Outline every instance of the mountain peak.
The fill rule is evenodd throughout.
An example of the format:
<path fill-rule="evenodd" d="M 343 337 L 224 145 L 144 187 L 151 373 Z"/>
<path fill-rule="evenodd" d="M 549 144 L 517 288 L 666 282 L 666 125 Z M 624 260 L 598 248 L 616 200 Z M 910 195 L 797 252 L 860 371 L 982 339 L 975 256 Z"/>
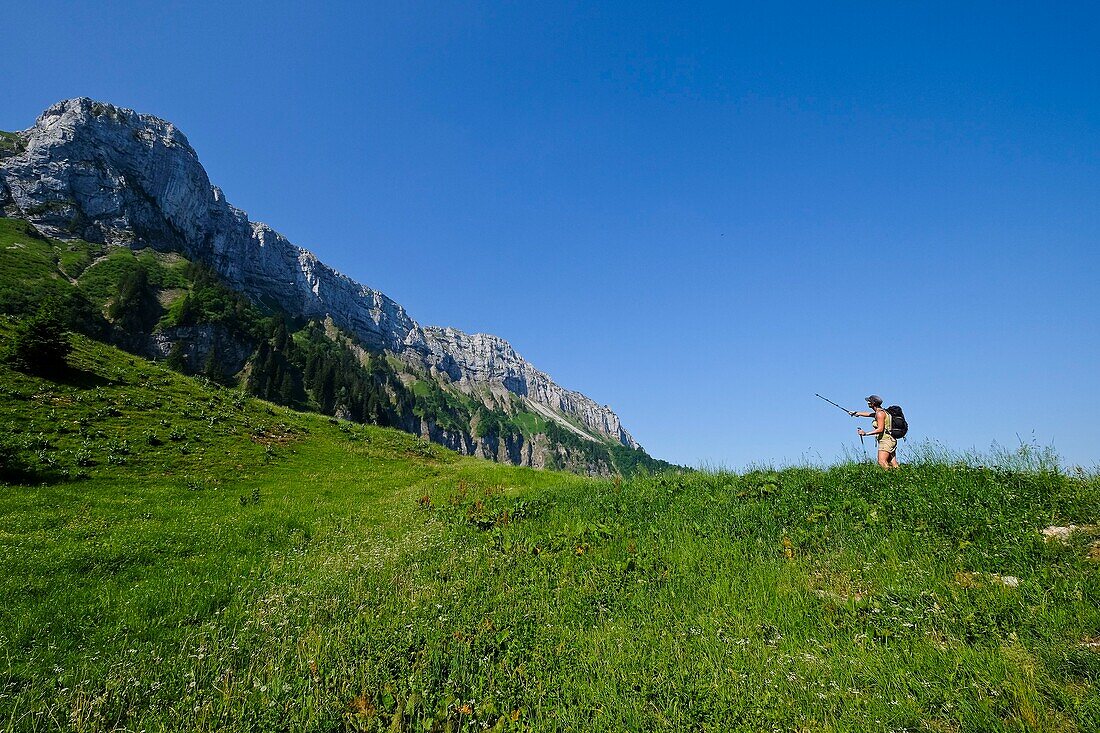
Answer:
<path fill-rule="evenodd" d="M 138 113 L 133 110 L 85 97 L 76 97 L 57 102 L 39 115 L 33 128 L 25 132 L 32 135 L 40 134 L 54 128 L 80 130 L 86 135 L 99 128 L 100 134 L 109 134 L 112 127 L 116 132 L 125 127 L 138 131 L 147 142 L 159 141 L 166 144 L 183 147 L 195 154 L 186 137 L 172 123 L 153 115 Z"/>

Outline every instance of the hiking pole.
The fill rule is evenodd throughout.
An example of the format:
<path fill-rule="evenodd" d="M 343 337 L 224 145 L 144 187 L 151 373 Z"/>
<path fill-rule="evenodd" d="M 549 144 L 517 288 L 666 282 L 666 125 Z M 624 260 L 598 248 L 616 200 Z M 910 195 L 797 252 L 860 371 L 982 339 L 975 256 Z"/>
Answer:
<path fill-rule="evenodd" d="M 852 411 L 846 409 L 829 399 L 824 397 L 819 394 L 815 393 L 815 396 L 835 406 L 850 415 L 851 415 Z"/>
<path fill-rule="evenodd" d="M 815 396 L 837 407 L 845 412 L 851 416 L 853 412 L 844 408 L 838 404 L 826 398 L 819 394 L 815 393 Z M 860 437 L 861 445 L 861 449 L 865 452 L 865 448 L 864 437 L 861 433 Z"/>

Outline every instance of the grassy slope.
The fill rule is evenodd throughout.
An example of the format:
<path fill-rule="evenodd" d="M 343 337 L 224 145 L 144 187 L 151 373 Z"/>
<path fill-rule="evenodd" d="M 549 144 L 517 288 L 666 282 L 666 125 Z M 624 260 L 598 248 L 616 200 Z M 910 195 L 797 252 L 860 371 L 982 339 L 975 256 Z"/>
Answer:
<path fill-rule="evenodd" d="M 66 285 L 58 269 L 58 251 L 50 241 L 40 237 L 23 220 L 0 217 L 0 287 L 9 288 L 64 289 Z"/>
<path fill-rule="evenodd" d="M 1100 726 L 1100 655 L 1080 643 L 1100 634 L 1100 574 L 1086 556 L 1090 537 L 1046 546 L 1036 530 L 1053 522 L 1098 522 L 1100 482 L 1033 470 L 982 469 L 936 461 L 887 475 L 866 464 L 773 473 L 672 475 L 614 482 L 509 467 L 457 456 L 402 433 L 297 414 L 192 380 L 91 341 L 80 340 L 73 361 L 82 371 L 63 384 L 33 379 L 0 367 L 0 435 L 41 469 L 70 476 L 44 485 L 0 488 L 0 647 L 0 726 L 13 729 L 292 730 L 374 729 L 593 729 L 1020 730 L 1091 731 Z M 1019 576 L 1019 588 L 1004 588 L 989 573 Z"/>
<path fill-rule="evenodd" d="M 159 289 L 185 288 L 188 284 L 184 275 L 186 262 L 175 256 L 156 253 L 148 249 L 136 252 L 126 248 L 112 248 L 77 240 L 62 242 L 40 236 L 23 220 L 0 217 L 0 289 L 35 290 L 51 289 L 59 293 L 71 288 L 70 280 L 79 281 L 77 286 L 95 305 L 102 307 L 116 295 L 119 281 L 142 264 L 148 272 L 153 285 Z"/>

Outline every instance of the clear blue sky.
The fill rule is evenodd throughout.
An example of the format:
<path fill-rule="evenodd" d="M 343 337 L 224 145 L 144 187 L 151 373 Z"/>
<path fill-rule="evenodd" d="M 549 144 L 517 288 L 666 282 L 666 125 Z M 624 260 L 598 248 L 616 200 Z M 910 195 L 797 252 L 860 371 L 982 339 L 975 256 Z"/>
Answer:
<path fill-rule="evenodd" d="M 859 450 L 852 420 L 812 396 L 817 391 L 854 408 L 872 390 L 905 407 L 916 439 L 932 438 L 958 450 L 1033 440 L 1055 447 L 1069 463 L 1098 464 L 1100 309 L 1095 292 L 1100 263 L 1100 21 L 1095 3 L 583 3 L 236 3 L 37 3 L 5 12 L 0 129 L 26 129 L 42 109 L 59 99 L 84 95 L 165 117 L 182 128 L 228 199 L 337 268 L 399 301 L 419 322 L 496 333 L 562 384 L 611 405 L 652 455 L 681 463 L 730 466 L 836 459 L 846 447 Z"/>

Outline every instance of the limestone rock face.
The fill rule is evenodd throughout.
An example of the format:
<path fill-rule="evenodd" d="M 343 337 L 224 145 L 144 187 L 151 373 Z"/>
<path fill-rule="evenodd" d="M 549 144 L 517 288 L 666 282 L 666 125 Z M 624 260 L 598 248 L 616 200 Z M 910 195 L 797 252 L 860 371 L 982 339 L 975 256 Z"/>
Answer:
<path fill-rule="evenodd" d="M 639 447 L 610 408 L 599 405 L 581 393 L 567 390 L 519 356 L 505 340 L 485 334 L 469 335 L 450 328 L 421 327 L 394 300 L 339 273 L 265 224 L 250 221 L 245 213 L 229 204 L 220 190 L 212 184 L 185 136 L 170 122 L 82 97 L 57 103 L 43 113 L 32 128 L 18 134 L 21 145 L 0 158 L 0 204 L 7 215 L 25 218 L 43 233 L 59 239 L 79 238 L 94 242 L 179 252 L 212 268 L 233 287 L 259 302 L 273 304 L 294 315 L 331 322 L 370 347 L 389 350 L 414 365 L 446 374 L 455 383 L 506 389 L 585 437 Z"/>
<path fill-rule="evenodd" d="M 581 393 L 564 389 L 547 375 L 519 356 L 507 341 L 489 334 L 467 334 L 452 328 L 425 327 L 411 333 L 406 341 L 406 357 L 417 356 L 424 367 L 434 367 L 446 373 L 453 382 L 479 384 L 498 382 L 512 393 L 549 408 L 558 414 L 568 416 L 581 423 L 590 436 L 599 439 L 608 436 L 627 446 L 640 447 L 621 424 L 617 415 L 608 407 L 599 405 Z"/>
<path fill-rule="evenodd" d="M 177 327 L 153 334 L 151 341 L 152 356 L 163 359 L 169 356 L 174 345 L 178 343 L 186 345 L 183 357 L 193 371 L 200 371 L 209 355 L 214 352 L 227 375 L 234 374 L 242 369 L 251 353 L 250 349 L 222 327 L 206 324 L 201 325 Z"/>
<path fill-rule="evenodd" d="M 469 455 L 514 465 L 537 468 L 559 468 L 592 476 L 612 476 L 615 468 L 603 460 L 590 458 L 565 446 L 553 444 L 545 435 L 537 435 L 530 438 L 520 435 L 513 435 L 503 438 L 496 436 L 477 437 L 467 433 L 458 433 L 446 430 L 430 419 L 420 419 L 404 427 L 406 431 L 419 435 L 426 440 L 442 445 L 463 455 Z"/>

